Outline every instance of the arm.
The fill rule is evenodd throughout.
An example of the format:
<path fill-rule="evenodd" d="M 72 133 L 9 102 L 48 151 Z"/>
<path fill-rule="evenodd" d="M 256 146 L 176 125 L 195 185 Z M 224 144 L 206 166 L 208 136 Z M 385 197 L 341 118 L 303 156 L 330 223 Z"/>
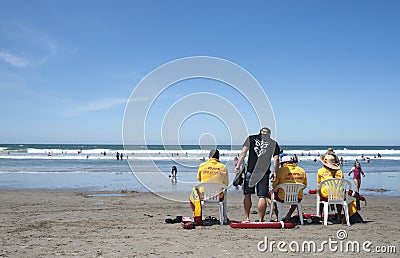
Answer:
<path fill-rule="evenodd" d="M 274 170 L 270 177 L 271 180 L 274 181 L 275 181 L 276 174 L 279 168 L 279 155 L 275 155 L 273 158 L 274 162 Z"/>
<path fill-rule="evenodd" d="M 242 165 L 247 154 L 247 152 L 249 149 L 247 146 L 243 146 L 242 150 L 239 156 L 238 162 L 235 168 L 235 172 L 238 173 L 240 170 L 241 165 Z"/>
<path fill-rule="evenodd" d="M 354 168 L 354 167 L 349 171 L 348 175 L 350 176 L 353 172 Z"/>
<path fill-rule="evenodd" d="M 229 180 L 227 168 L 225 166 L 223 173 L 224 173 L 223 177 L 224 175 L 223 179 L 223 183 L 227 186 L 229 185 Z"/>
<path fill-rule="evenodd" d="M 276 155 L 273 157 L 274 161 L 274 173 L 276 173 L 278 171 L 279 167 L 279 155 Z"/>
<path fill-rule="evenodd" d="M 198 170 L 197 178 L 200 183 L 201 181 L 201 165 Z"/>
<path fill-rule="evenodd" d="M 279 181 L 280 181 L 278 176 L 274 176 L 272 183 L 272 188 L 274 189 L 278 184 L 279 186 Z M 277 171 L 273 172 L 275 173 L 276 172 L 277 175 L 278 171 Z"/>

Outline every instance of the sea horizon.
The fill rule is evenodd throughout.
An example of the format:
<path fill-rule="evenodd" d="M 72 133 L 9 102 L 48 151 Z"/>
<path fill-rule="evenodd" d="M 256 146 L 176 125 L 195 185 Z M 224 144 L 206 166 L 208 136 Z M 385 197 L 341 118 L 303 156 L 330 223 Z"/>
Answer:
<path fill-rule="evenodd" d="M 134 145 L 124 146 L 120 144 L 0 144 L 0 189 L 20 189 L 107 190 L 160 191 L 168 192 L 175 191 L 188 191 L 197 180 L 196 175 L 198 166 L 208 158 L 209 149 L 216 146 L 208 145 Z M 367 195 L 400 196 L 400 187 L 395 182 L 399 182 L 400 172 L 400 146 L 390 145 L 368 145 L 280 145 L 281 149 L 288 155 L 298 154 L 299 160 L 299 165 L 307 172 L 309 184 L 308 189 L 316 189 L 316 172 L 321 166 L 319 155 L 325 153 L 328 147 L 334 148 L 336 154 L 344 160 L 342 167 L 346 179 L 353 180 L 346 175 L 356 160 L 361 161 L 366 176 L 362 183 L 361 190 Z M 218 145 L 221 154 L 220 161 L 227 166 L 230 180 L 234 177 L 234 157 L 239 155 L 242 145 Z M 169 176 L 172 165 L 178 166 L 178 184 L 172 185 Z M 116 158 L 117 153 L 123 155 L 122 160 Z"/>

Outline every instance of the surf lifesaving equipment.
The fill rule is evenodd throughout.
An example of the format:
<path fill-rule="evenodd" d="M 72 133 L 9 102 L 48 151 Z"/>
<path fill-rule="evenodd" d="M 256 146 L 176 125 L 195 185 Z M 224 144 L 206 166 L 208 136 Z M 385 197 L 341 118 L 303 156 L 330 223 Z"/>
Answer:
<path fill-rule="evenodd" d="M 230 223 L 230 226 L 233 228 L 273 228 L 278 229 L 283 228 L 287 229 L 294 228 L 295 226 L 295 224 L 290 222 L 285 222 L 282 221 L 278 222 L 234 222 Z"/>
<path fill-rule="evenodd" d="M 198 226 L 202 226 L 202 209 L 200 196 L 200 192 L 198 188 L 194 186 L 192 189 L 192 192 L 189 198 L 190 202 L 190 206 L 193 211 L 193 217 L 196 225 Z"/>

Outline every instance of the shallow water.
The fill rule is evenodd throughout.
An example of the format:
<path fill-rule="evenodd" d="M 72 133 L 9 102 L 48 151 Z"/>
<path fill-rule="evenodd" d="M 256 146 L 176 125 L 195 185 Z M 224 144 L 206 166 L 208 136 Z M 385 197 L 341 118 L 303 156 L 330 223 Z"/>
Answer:
<path fill-rule="evenodd" d="M 99 191 L 124 190 L 165 192 L 184 191 L 190 191 L 192 186 L 197 183 L 196 179 L 197 169 L 203 157 L 208 155 L 208 149 L 203 150 L 195 146 L 185 146 L 181 149 L 175 146 L 166 148 L 158 145 L 150 146 L 140 146 L 125 152 L 122 146 L 114 145 L 105 145 L 101 146 L 89 145 L 0 145 L 0 189 L 24 189 L 79 190 Z M 370 163 L 362 162 L 362 167 L 366 174 L 366 178 L 362 178 L 361 194 L 366 195 L 389 196 L 400 196 L 400 188 L 398 184 L 400 175 L 400 148 L 391 146 L 356 146 L 350 147 L 336 146 L 335 150 L 339 157 L 344 157 L 346 162 L 342 165 L 342 169 L 347 179 L 354 181 L 347 174 L 356 159 L 362 160 L 361 155 L 370 156 Z M 316 155 L 327 150 L 327 146 L 282 146 L 286 153 L 299 155 L 299 165 L 307 172 L 309 189 L 316 189 L 316 172 L 322 166 Z M 230 180 L 234 178 L 233 169 L 233 157 L 239 153 L 240 146 L 221 146 L 221 162 L 225 163 L 230 173 Z M 169 176 L 172 165 L 178 166 L 178 183 L 172 182 Z M 124 151 L 124 160 L 116 160 L 115 153 Z M 385 192 L 377 192 L 366 190 L 380 188 L 390 190 Z M 373 157 L 378 153 L 382 154 L 382 158 Z M 228 191 L 236 191 L 232 186 Z M 47 156 L 49 151 L 52 156 Z"/>

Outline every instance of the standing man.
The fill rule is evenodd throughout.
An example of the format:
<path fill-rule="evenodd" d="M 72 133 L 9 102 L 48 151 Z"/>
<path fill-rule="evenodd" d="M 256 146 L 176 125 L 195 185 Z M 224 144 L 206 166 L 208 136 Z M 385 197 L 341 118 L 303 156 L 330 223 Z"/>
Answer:
<path fill-rule="evenodd" d="M 260 223 L 264 220 L 267 204 L 266 198 L 268 197 L 269 187 L 270 165 L 271 159 L 273 156 L 274 164 L 274 171 L 276 172 L 279 167 L 279 159 L 280 149 L 277 142 L 270 138 L 271 130 L 265 127 L 261 129 L 259 134 L 255 135 L 249 135 L 243 145 L 243 147 L 239 157 L 238 163 L 235 168 L 235 172 L 239 173 L 242 164 L 248 152 L 249 152 L 248 161 L 248 165 L 243 185 L 244 201 L 244 211 L 245 215 L 244 222 L 250 222 L 250 211 L 252 204 L 251 195 L 254 194 L 257 188 L 257 196 L 259 197 L 258 204 L 258 214 Z"/>

